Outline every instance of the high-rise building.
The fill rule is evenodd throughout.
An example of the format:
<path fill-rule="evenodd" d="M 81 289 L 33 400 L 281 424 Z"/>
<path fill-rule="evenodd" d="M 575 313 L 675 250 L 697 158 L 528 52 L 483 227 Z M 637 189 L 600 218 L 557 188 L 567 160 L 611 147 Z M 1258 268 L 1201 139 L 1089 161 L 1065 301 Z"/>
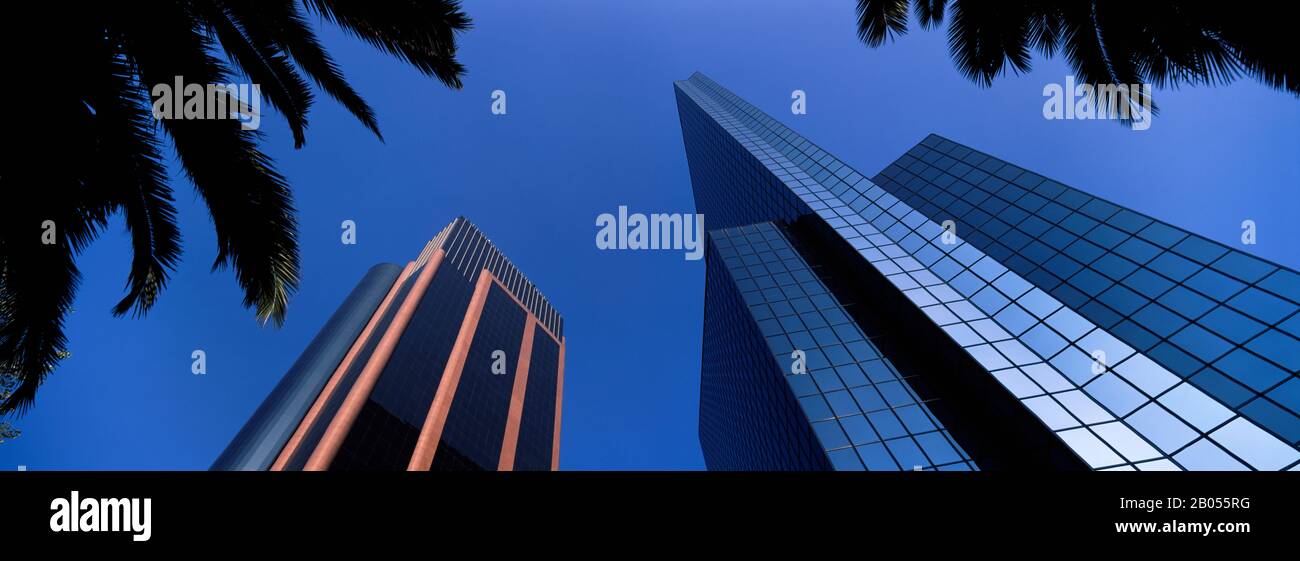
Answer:
<path fill-rule="evenodd" d="M 558 462 L 564 355 L 563 320 L 539 290 L 469 221 L 459 217 L 433 238 L 406 268 L 381 263 L 369 271 L 212 466 L 222 470 L 555 470 Z"/>
<path fill-rule="evenodd" d="M 933 134 L 872 178 L 860 173 L 699 73 L 674 84 L 696 206 L 709 225 L 700 414 L 700 441 L 709 469 L 967 470 L 1064 469 L 1131 470 L 1300 470 L 1300 274 L 1081 191 Z"/>

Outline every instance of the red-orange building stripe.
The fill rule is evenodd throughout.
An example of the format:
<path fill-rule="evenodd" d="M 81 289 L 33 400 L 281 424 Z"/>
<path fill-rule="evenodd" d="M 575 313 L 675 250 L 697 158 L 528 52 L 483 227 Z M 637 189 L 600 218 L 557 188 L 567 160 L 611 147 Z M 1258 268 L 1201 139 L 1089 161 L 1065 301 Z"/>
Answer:
<path fill-rule="evenodd" d="M 328 469 L 374 387 L 429 285 L 445 254 L 440 247 L 420 272 L 416 280 L 347 396 L 341 407 L 328 426 L 319 443 L 306 463 L 305 471 L 320 471 Z"/>
<path fill-rule="evenodd" d="M 498 466 L 498 471 L 513 471 L 518 438 L 522 415 L 531 358 L 535 327 L 538 323 L 537 319 L 533 314 L 528 313 L 524 329 L 511 396 Z"/>
<path fill-rule="evenodd" d="M 300 445 L 307 432 L 317 418 L 321 410 L 332 395 L 344 374 L 348 370 L 384 314 L 385 314 L 399 290 L 414 268 L 414 262 L 408 262 L 375 311 L 343 359 L 333 372 L 329 380 L 271 467 L 271 471 L 282 471 Z"/>
<path fill-rule="evenodd" d="M 467 359 L 467 355 L 485 305 L 489 290 L 493 282 L 493 276 L 486 268 L 480 271 L 472 297 L 429 410 L 407 469 L 411 471 L 427 471 L 431 466 Z"/>
<path fill-rule="evenodd" d="M 560 339 L 560 345 L 558 370 L 557 374 L 555 416 L 552 454 L 551 471 L 558 471 L 559 460 L 560 440 L 561 419 L 564 378 L 565 348 L 567 339 Z"/>

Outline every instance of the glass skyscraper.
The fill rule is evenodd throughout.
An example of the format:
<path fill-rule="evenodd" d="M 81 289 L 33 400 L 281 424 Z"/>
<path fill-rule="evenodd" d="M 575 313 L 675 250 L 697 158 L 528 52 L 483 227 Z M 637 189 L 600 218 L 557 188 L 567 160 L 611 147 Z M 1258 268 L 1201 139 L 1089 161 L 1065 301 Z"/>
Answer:
<path fill-rule="evenodd" d="M 418 257 L 404 267 L 383 263 L 370 270 L 212 466 L 220 470 L 557 470 L 564 362 L 563 320 L 539 290 L 469 221 L 458 217 L 428 243 Z"/>
<path fill-rule="evenodd" d="M 697 211 L 705 214 L 708 234 L 699 437 L 709 469 L 965 470 L 1068 469 L 1123 470 L 1300 470 L 1300 274 L 1107 201 L 934 134 L 873 177 L 863 175 L 699 73 L 674 85 Z"/>

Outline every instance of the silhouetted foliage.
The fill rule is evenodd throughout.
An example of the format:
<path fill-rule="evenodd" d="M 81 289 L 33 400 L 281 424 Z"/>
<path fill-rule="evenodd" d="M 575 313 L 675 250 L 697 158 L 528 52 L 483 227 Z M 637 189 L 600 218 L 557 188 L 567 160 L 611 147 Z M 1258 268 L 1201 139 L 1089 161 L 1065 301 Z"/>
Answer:
<path fill-rule="evenodd" d="M 910 4 L 921 28 L 935 28 L 948 19 L 947 35 L 951 57 L 960 73 L 984 87 L 1009 69 L 1016 73 L 1030 71 L 1032 51 L 1048 57 L 1062 55 L 1081 84 L 1152 84 L 1158 88 L 1225 84 L 1244 74 L 1271 87 L 1300 96 L 1300 61 L 1292 34 L 1293 18 L 1270 13 L 1262 4 L 1249 2 L 1229 11 L 1222 2 L 1159 0 L 1126 1 L 1120 0 L 913 0 Z M 857 0 L 858 34 L 863 43 L 875 48 L 908 32 L 909 0 Z"/>
<path fill-rule="evenodd" d="M 0 153 L 0 363 L 9 365 L 14 382 L 11 394 L 0 400 L 0 414 L 25 411 L 66 345 L 63 323 L 80 280 L 75 258 L 99 235 L 112 215 L 122 214 L 133 250 L 124 296 L 112 313 L 142 315 L 154 305 L 181 255 L 181 240 L 162 151 L 164 140 L 172 144 L 179 167 L 208 207 L 218 243 L 213 270 L 230 266 L 244 294 L 243 304 L 261 321 L 282 322 L 299 277 L 296 217 L 289 185 L 258 146 L 262 136 L 231 119 L 154 119 L 152 89 L 156 84 L 228 84 L 239 74 L 260 86 L 261 98 L 287 120 L 296 147 L 303 146 L 314 86 L 341 104 L 377 136 L 380 130 L 373 110 L 350 85 L 318 39 L 309 17 L 332 24 L 453 88 L 460 88 L 464 67 L 456 60 L 457 36 L 471 24 L 455 0 L 161 0 L 143 3 L 10 3 L 0 24 L 9 59 L 10 83 L 0 90 L 0 98 L 8 113 L 13 147 Z"/>

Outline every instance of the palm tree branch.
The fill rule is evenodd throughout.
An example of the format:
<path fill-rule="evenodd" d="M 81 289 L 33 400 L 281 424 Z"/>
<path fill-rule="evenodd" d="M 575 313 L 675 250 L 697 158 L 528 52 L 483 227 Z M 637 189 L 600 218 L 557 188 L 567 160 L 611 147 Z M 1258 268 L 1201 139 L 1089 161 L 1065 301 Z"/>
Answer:
<path fill-rule="evenodd" d="M 325 92 L 341 104 L 370 130 L 382 140 L 376 116 L 373 110 L 347 81 L 339 67 L 329 55 L 293 0 L 270 1 L 252 0 L 225 0 L 230 12 L 236 16 L 248 36 L 261 43 L 274 44 L 282 51 L 288 54 L 301 70 L 315 82 Z"/>
<path fill-rule="evenodd" d="M 888 40 L 907 34 L 908 0 L 859 0 L 856 7 L 858 19 L 858 36 L 861 41 L 872 47 L 878 47 Z"/>
<path fill-rule="evenodd" d="M 73 156 L 67 166 L 36 168 L 8 165 L 0 179 L 0 190 L 6 193 L 5 205 L 0 205 L 0 363 L 19 383 L 0 406 L 0 414 L 22 413 L 33 403 L 37 389 L 58 362 L 60 350 L 67 346 L 63 327 L 64 317 L 70 309 L 79 279 L 74 257 L 76 253 L 73 240 L 77 235 L 87 242 L 98 229 L 87 220 L 98 214 L 87 212 L 81 205 L 86 164 L 82 156 L 92 152 L 92 115 L 77 91 L 69 88 L 52 89 L 43 101 L 50 117 L 42 123 L 48 129 L 32 131 L 28 141 L 45 149 L 54 149 Z"/>
<path fill-rule="evenodd" d="M 120 57 L 108 55 L 95 75 L 102 78 L 91 94 L 89 102 L 94 109 L 97 146 L 95 157 L 96 171 L 91 187 L 104 198 L 104 206 L 122 209 L 132 242 L 133 257 L 128 279 L 128 293 L 112 310 L 119 317 L 131 311 L 140 316 L 152 307 L 180 256 L 180 234 L 176 222 L 176 213 L 151 115 L 143 98 L 141 85 L 134 81 L 134 69 Z"/>
<path fill-rule="evenodd" d="M 943 21 L 945 9 L 946 0 L 915 0 L 914 9 L 916 15 L 919 23 L 923 29 L 929 29 L 939 25 Z"/>
<path fill-rule="evenodd" d="M 371 0 L 302 0 L 307 9 L 376 47 L 405 61 L 424 74 L 434 76 L 451 88 L 459 89 L 463 86 L 461 78 L 466 69 L 455 58 L 457 47 L 457 34 L 471 27 L 471 21 L 455 0 L 393 0 L 386 2 L 375 2 Z"/>
<path fill-rule="evenodd" d="M 241 129 L 236 120 L 189 120 L 167 119 L 162 121 L 163 129 L 171 139 L 184 170 L 208 206 L 217 236 L 218 252 L 213 265 L 214 271 L 230 264 L 245 294 L 244 306 L 254 308 L 259 321 L 283 322 L 290 295 L 298 285 L 297 225 L 288 184 L 275 169 L 271 160 L 256 148 L 257 132 Z M 203 83 L 221 83 L 229 71 L 212 54 L 213 46 L 209 37 L 195 31 L 199 26 L 148 26 L 122 22 L 132 30 L 125 50 L 134 61 L 144 84 L 164 82 L 174 76 L 186 76 Z"/>
<path fill-rule="evenodd" d="M 290 126 L 296 148 L 302 147 L 305 142 L 306 117 L 313 100 L 313 96 L 310 87 L 289 62 L 285 54 L 272 43 L 251 41 L 241 25 L 223 5 L 200 2 L 195 4 L 197 17 L 221 44 L 231 62 L 253 82 L 258 84 L 268 104 L 282 113 Z"/>
<path fill-rule="evenodd" d="M 1029 23 L 1029 8 L 1026 4 L 1016 2 L 1000 3 L 957 1 L 953 3 L 948 31 L 949 50 L 959 71 L 968 78 L 985 87 L 990 86 L 994 78 L 1005 72 L 1008 62 L 1015 73 L 1028 72 L 1031 68 L 1030 46 L 1031 30 Z"/>

